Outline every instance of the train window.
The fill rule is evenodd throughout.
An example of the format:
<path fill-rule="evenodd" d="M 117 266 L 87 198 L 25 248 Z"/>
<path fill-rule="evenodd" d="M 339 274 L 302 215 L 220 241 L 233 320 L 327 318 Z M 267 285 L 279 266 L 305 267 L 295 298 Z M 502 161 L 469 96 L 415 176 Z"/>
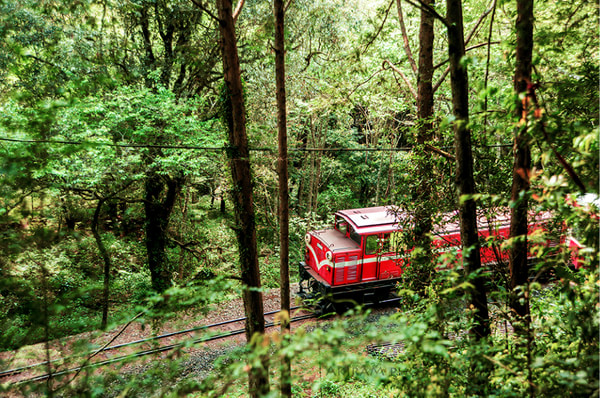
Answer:
<path fill-rule="evenodd" d="M 400 232 L 393 232 L 384 234 L 382 251 L 385 253 L 394 253 L 399 251 L 400 241 Z"/>
<path fill-rule="evenodd" d="M 360 246 L 361 244 L 361 235 L 358 234 L 350 224 L 349 226 L 350 232 L 349 234 L 350 238 Z"/>
<path fill-rule="evenodd" d="M 377 235 L 369 235 L 364 239 L 366 239 L 365 248 L 365 254 L 376 254 L 379 248 L 379 236 Z"/>
<path fill-rule="evenodd" d="M 387 233 L 383 235 L 383 239 L 382 252 L 386 253 L 390 253 L 394 251 L 393 250 L 391 244 L 390 235 L 391 234 Z"/>
<path fill-rule="evenodd" d="M 348 227 L 348 223 L 344 219 L 336 217 L 336 229 L 340 232 L 345 235 L 347 234 Z"/>

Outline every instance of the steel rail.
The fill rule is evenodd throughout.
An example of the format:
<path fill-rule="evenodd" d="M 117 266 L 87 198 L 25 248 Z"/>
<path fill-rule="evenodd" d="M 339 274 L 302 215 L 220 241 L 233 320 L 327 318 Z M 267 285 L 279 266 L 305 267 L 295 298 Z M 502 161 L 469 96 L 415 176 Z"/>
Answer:
<path fill-rule="evenodd" d="M 189 344 L 187 341 L 173 344 L 152 349 L 140 351 L 136 353 L 121 356 L 68 369 L 50 374 L 45 374 L 18 381 L 10 384 L 11 387 L 33 382 L 46 380 L 52 377 L 62 376 L 80 371 L 84 369 L 94 368 L 120 362 L 129 359 L 134 359 L 148 355 L 155 354 L 183 347 L 185 345 Z M 194 345 L 200 343 L 211 341 L 244 333 L 246 329 L 239 329 L 209 337 L 204 337 L 192 340 L 191 344 Z M 291 318 L 290 323 L 313 318 L 316 317 L 312 314 Z M 265 328 L 276 326 L 280 324 L 279 322 L 269 322 L 265 324 Z"/>
<path fill-rule="evenodd" d="M 212 328 L 238 322 L 246 321 L 246 317 L 242 317 L 240 318 L 224 321 L 208 325 L 204 325 L 179 331 L 173 332 L 125 343 L 105 347 L 99 350 L 87 352 L 84 356 L 94 355 L 134 345 L 159 340 L 165 338 Z M 24 371 L 62 361 L 76 357 L 72 355 L 67 357 L 58 358 L 17 368 L 0 371 L 0 379 L 11 376 L 17 375 L 24 372 Z M 280 312 L 282 310 L 276 310 L 264 313 L 264 316 L 272 315 Z M 300 306 L 290 308 L 290 310 L 295 310 L 301 308 Z"/>

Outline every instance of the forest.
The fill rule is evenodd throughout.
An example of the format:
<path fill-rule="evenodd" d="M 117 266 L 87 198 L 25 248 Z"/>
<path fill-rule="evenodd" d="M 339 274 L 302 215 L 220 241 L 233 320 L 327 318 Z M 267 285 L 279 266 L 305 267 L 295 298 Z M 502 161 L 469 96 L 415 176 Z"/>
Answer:
<path fill-rule="evenodd" d="M 8 396 L 93 397 L 512 397 L 597 396 L 600 392 L 599 164 L 600 78 L 599 4 L 591 1 L 505 0 L 236 0 L 0 0 L 0 394 Z M 332 225 L 335 211 L 393 204 L 409 217 L 401 235 L 411 259 L 397 287 L 398 307 L 382 312 L 360 306 L 304 326 L 290 327 L 299 264 L 304 258 L 306 232 Z M 191 337 L 169 353 L 98 367 L 90 366 L 108 334 L 137 327 L 149 336 L 204 320 L 240 301 L 246 318 L 244 344 L 219 346 L 201 372 L 194 369 L 199 345 Z M 496 244 L 478 237 L 476 219 L 510 212 L 510 236 L 500 245 L 511 257 L 492 266 L 481 264 L 478 247 Z M 433 225 L 447 212 L 459 218 L 463 254 L 431 251 Z M 44 360 L 45 379 L 17 381 L 5 371 L 29 365 Z M 265 330 L 265 299 L 275 294 L 280 302 L 279 327 Z M 552 228 L 528 235 L 528 216 L 538 211 L 552 214 Z M 383 343 L 401 347 L 391 355 L 370 355 L 364 348 Z M 80 370 L 65 373 L 67 356 L 76 356 Z M 543 245 L 552 234 L 557 246 Z"/>

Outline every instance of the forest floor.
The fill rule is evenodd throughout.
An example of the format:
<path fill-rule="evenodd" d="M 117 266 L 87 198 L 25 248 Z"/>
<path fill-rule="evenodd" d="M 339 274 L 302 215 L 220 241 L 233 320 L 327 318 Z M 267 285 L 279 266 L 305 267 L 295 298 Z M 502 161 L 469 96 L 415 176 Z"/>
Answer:
<path fill-rule="evenodd" d="M 44 374 L 55 373 L 81 366 L 86 363 L 95 363 L 119 356 L 193 340 L 205 335 L 206 331 L 189 332 L 163 338 L 158 341 L 149 341 L 106 352 L 101 352 L 91 357 L 91 353 L 103 347 L 121 345 L 181 331 L 244 317 L 243 300 L 240 298 L 213 305 L 206 314 L 188 311 L 161 323 L 151 325 L 141 322 L 133 321 L 125 325 L 118 326 L 107 332 L 91 331 L 44 343 L 27 346 L 11 351 L 0 352 L 0 361 L 2 371 L 46 363 L 49 359 L 52 363 L 51 369 L 47 364 L 28 369 L 15 375 L 0 378 L 0 383 L 7 385 Z M 201 343 L 185 349 L 185 353 L 190 356 L 189 372 L 196 372 L 200 376 L 211 370 L 214 360 L 233 347 L 241 346 L 247 341 L 242 333 L 237 335 Z M 121 375 L 142 373 L 156 358 L 165 358 L 172 354 L 165 352 L 160 354 L 150 355 L 125 365 L 108 365 L 117 370 Z M 280 307 L 279 289 L 271 289 L 265 293 L 263 299 L 265 312 L 277 311 Z M 216 330 L 220 333 L 242 329 L 244 325 L 243 321 L 222 325 Z M 57 378 L 55 383 L 57 387 L 71 379 L 75 373 L 71 373 L 63 378 Z M 292 307 L 298 290 L 298 285 L 291 285 Z M 17 391 L 14 396 L 21 396 Z M 273 316 L 267 318 L 272 321 Z M 292 327 L 299 327 L 298 323 Z"/>
<path fill-rule="evenodd" d="M 99 353 L 92 358 L 89 354 L 102 347 L 120 345 L 180 331 L 245 317 L 242 298 L 216 304 L 206 313 L 190 311 L 178 315 L 158 324 L 151 325 L 136 321 L 116 327 L 108 332 L 92 331 L 52 341 L 47 344 L 42 343 L 0 353 L 0 362 L 3 370 L 14 369 L 44 363 L 49 359 L 53 361 L 51 369 L 46 365 L 38 366 L 15 375 L 0 378 L 5 387 L 13 383 L 51 372 L 55 374 L 62 371 L 75 368 L 87 363 L 95 363 L 138 352 L 194 340 L 207 335 L 205 331 L 189 332 L 163 338 L 159 342 L 150 340 L 116 350 Z M 116 375 L 109 384 L 108 390 L 118 391 L 129 380 L 139 377 L 152 370 L 157 360 L 165 363 L 174 358 L 184 358 L 176 381 L 171 379 L 172 385 L 185 378 L 192 377 L 198 380 L 204 379 L 214 368 L 215 359 L 231 353 L 246 343 L 244 332 L 234 336 L 214 340 L 188 346 L 180 350 L 172 350 L 150 355 L 123 363 L 113 364 L 101 367 L 93 371 L 93 375 L 111 374 Z M 264 293 L 264 312 L 278 311 L 280 305 L 279 289 L 272 289 Z M 73 380 L 76 373 L 71 372 L 62 377 L 53 377 L 53 388 L 57 389 L 67 383 L 76 384 L 79 380 Z M 244 329 L 243 320 L 222 326 L 217 329 L 218 333 Z M 494 322 L 494 333 L 512 333 L 504 322 Z M 7 397 L 35 396 L 29 390 L 25 392 L 16 388 Z M 319 374 L 309 372 L 302 376 L 308 383 Z M 293 330 L 305 324 L 315 320 L 306 320 L 292 325 Z M 373 313 L 389 313 L 389 308 L 373 309 Z M 291 289 L 293 298 L 297 297 L 298 285 L 294 284 Z M 84 371 L 77 375 L 80 380 L 89 376 L 89 371 Z M 296 309 L 291 315 L 307 313 Z"/>

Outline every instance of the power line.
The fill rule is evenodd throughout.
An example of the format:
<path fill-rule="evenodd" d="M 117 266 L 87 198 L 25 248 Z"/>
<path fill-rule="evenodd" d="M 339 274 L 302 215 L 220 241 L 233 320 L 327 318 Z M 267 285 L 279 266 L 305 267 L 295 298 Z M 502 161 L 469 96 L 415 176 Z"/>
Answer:
<path fill-rule="evenodd" d="M 110 147 L 129 148 L 134 148 L 177 149 L 196 150 L 219 151 L 227 150 L 227 147 L 207 147 L 188 145 L 163 145 L 141 144 L 119 144 L 103 142 L 79 141 L 51 140 L 33 140 L 15 139 L 0 137 L 0 141 L 23 143 L 35 143 L 63 145 L 100 146 Z"/>
<path fill-rule="evenodd" d="M 142 144 L 122 144 L 102 142 L 80 141 L 56 140 L 34 140 L 16 139 L 0 137 L 0 141 L 19 143 L 44 144 L 61 145 L 99 146 L 124 148 L 147 149 L 169 149 L 192 150 L 200 150 L 212 152 L 229 151 L 231 148 L 227 146 L 213 147 L 189 145 L 164 145 Z M 381 147 L 367 148 L 346 148 L 342 147 L 322 148 L 309 148 L 296 147 L 287 149 L 292 152 L 408 152 L 414 149 L 413 147 L 395 147 L 385 148 Z M 264 152 L 277 153 L 278 148 L 260 147 L 255 148 L 249 148 L 250 151 L 257 152 Z M 507 147 L 511 147 L 513 144 L 498 144 L 496 145 L 485 145 L 476 147 L 494 148 Z M 450 149 L 453 147 L 447 146 L 440 149 Z"/>

